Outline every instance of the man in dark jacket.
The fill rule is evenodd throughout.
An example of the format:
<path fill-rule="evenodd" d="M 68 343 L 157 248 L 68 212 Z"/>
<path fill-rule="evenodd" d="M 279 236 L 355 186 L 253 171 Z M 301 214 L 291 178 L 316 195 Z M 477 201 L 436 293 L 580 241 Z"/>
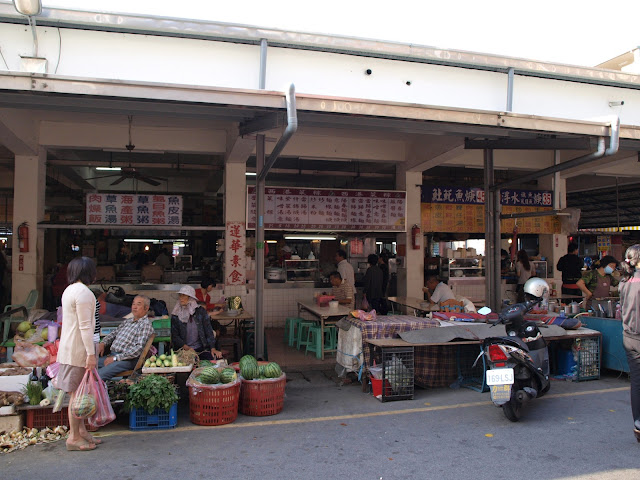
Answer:
<path fill-rule="evenodd" d="M 582 267 L 583 263 L 578 256 L 578 244 L 572 241 L 568 246 L 568 253 L 559 259 L 556 267 L 558 271 L 562 272 L 562 286 L 561 291 L 563 295 L 581 296 L 583 291 L 588 296 L 590 293 L 582 279 Z"/>
<path fill-rule="evenodd" d="M 386 315 L 388 309 L 386 305 L 386 301 L 383 297 L 383 273 L 378 264 L 378 256 L 374 254 L 370 254 L 368 257 L 368 262 L 369 266 L 363 280 L 363 291 L 371 309 L 375 309 L 377 314 Z"/>

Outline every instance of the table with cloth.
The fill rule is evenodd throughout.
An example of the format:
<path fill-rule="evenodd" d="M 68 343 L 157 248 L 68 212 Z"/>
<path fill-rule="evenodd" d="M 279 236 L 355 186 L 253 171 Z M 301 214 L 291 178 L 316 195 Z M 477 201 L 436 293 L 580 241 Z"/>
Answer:
<path fill-rule="evenodd" d="M 349 370 L 356 370 L 354 363 L 354 356 L 351 352 L 358 351 L 358 356 L 367 368 L 370 364 L 370 353 L 368 348 L 362 348 L 367 339 L 386 338 L 397 338 L 399 333 L 414 330 L 436 327 L 440 326 L 440 320 L 402 315 L 391 315 L 389 316 L 378 316 L 376 320 L 366 321 L 351 317 L 344 317 L 348 322 L 356 328 L 352 328 L 347 332 L 342 329 L 339 330 L 337 362 Z M 449 386 L 457 377 L 457 360 L 455 346 L 434 346 L 432 347 L 416 347 L 414 357 L 414 371 L 416 384 L 425 387 L 434 387 Z"/>

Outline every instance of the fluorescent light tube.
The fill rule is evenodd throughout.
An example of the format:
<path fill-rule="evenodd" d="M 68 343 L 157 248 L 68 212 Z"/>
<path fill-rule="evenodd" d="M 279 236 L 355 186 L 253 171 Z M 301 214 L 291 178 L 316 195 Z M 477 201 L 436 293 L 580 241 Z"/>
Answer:
<path fill-rule="evenodd" d="M 333 236 L 311 235 L 285 235 L 284 238 L 286 240 L 335 240 L 336 238 L 337 237 Z"/>
<path fill-rule="evenodd" d="M 121 171 L 121 167 L 95 167 L 96 170 L 101 171 Z"/>

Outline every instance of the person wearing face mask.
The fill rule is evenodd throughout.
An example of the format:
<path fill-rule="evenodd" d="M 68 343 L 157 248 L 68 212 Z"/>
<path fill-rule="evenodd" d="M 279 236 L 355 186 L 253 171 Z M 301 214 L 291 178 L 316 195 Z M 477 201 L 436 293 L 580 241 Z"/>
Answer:
<path fill-rule="evenodd" d="M 614 272 L 618 265 L 618 261 L 612 256 L 608 255 L 596 262 L 594 269 L 584 274 L 582 278 L 589 292 L 586 296 L 585 301 L 587 309 L 591 306 L 591 299 L 605 298 L 610 296 L 610 288 L 618 285 L 620 276 Z"/>

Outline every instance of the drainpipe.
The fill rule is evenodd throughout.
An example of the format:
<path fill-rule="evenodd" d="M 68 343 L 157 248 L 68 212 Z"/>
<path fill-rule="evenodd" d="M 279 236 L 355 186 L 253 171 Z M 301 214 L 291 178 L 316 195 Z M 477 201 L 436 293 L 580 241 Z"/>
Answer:
<path fill-rule="evenodd" d="M 512 111 L 513 98 L 514 76 L 514 67 L 509 67 L 508 71 L 507 100 L 506 109 L 507 113 Z"/>
<path fill-rule="evenodd" d="M 287 125 L 283 134 L 273 149 L 268 159 L 261 169 L 261 162 L 264 158 L 264 135 L 259 135 L 262 139 L 261 145 L 259 144 L 256 152 L 257 156 L 256 199 L 257 212 L 256 233 L 256 243 L 261 251 L 256 257 L 256 311 L 255 334 L 255 350 L 256 358 L 264 358 L 264 323 L 263 319 L 264 305 L 264 214 L 262 210 L 264 203 L 264 189 L 266 177 L 270 169 L 275 163 L 284 148 L 297 129 L 298 123 L 295 99 L 295 87 L 292 83 L 285 95 L 287 114 Z M 263 257 L 259 265 L 257 264 L 260 257 Z"/>
<path fill-rule="evenodd" d="M 547 168 L 503 183 L 494 187 L 502 189 L 510 187 L 546 176 L 558 172 L 566 170 L 589 163 L 595 160 L 616 154 L 619 146 L 620 119 L 616 115 L 611 122 L 611 133 L 609 143 L 609 147 L 605 149 L 605 137 L 598 137 L 598 146 L 596 151 L 580 157 Z"/>

